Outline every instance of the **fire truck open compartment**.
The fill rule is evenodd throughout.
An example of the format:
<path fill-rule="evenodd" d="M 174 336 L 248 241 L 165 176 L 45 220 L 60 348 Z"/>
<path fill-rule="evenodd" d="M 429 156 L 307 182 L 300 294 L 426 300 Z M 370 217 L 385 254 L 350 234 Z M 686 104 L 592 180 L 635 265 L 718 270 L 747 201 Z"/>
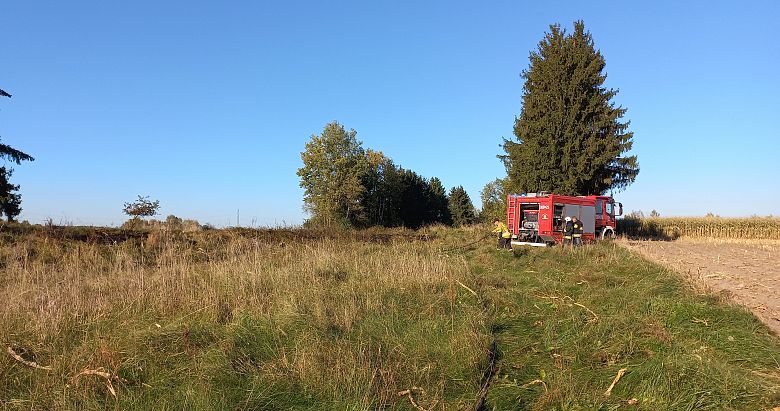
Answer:
<path fill-rule="evenodd" d="M 534 229 L 534 230 L 538 228 L 539 207 L 539 203 L 527 203 L 521 205 L 520 210 L 520 225 L 521 229 Z"/>

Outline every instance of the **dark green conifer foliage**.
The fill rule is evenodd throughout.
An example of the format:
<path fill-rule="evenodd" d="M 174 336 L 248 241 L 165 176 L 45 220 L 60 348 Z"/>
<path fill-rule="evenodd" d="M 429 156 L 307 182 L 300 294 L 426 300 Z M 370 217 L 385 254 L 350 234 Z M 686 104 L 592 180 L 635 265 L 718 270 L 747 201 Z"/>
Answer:
<path fill-rule="evenodd" d="M 428 208 L 429 212 L 428 221 L 435 224 L 436 222 L 448 225 L 452 225 L 452 220 L 449 208 L 449 202 L 445 188 L 442 183 L 441 180 L 436 177 L 432 177 L 429 182 Z"/>
<path fill-rule="evenodd" d="M 569 34 L 557 24 L 550 26 L 550 30 L 530 57 L 530 67 L 521 74 L 525 80 L 522 111 L 514 126 L 515 140 L 504 140 L 505 155 L 500 156 L 507 169 L 510 190 L 514 192 L 532 192 L 545 191 L 573 195 L 601 194 L 609 190 L 621 190 L 633 182 L 640 170 L 635 156 L 624 155 L 631 149 L 633 133 L 628 131 L 629 122 L 620 122 L 627 110 L 617 106 L 611 101 L 618 91 L 605 88 L 605 61 L 581 20 L 574 23 L 574 32 Z"/>
<path fill-rule="evenodd" d="M 369 164 L 369 170 L 363 175 L 362 182 L 364 189 L 359 202 L 364 205 L 365 211 L 359 225 L 366 226 L 370 226 L 379 225 L 383 226 L 392 225 L 390 222 L 396 219 L 392 210 L 394 209 L 393 204 L 397 203 L 392 185 L 394 180 L 391 175 L 395 173 L 396 167 L 392 160 L 387 157 L 381 152 L 368 149 L 365 154 Z"/>
<path fill-rule="evenodd" d="M 21 213 L 21 195 L 16 192 L 19 190 L 19 185 L 11 184 L 9 180 L 13 172 L 12 168 L 3 167 L 0 167 L 0 213 L 6 216 L 9 222 Z M 23 161 L 34 161 L 33 157 L 8 145 L 0 143 L 0 159 L 9 160 L 19 165 Z M 6 97 L 11 98 L 10 94 L 0 88 L 0 97 Z"/>
<path fill-rule="evenodd" d="M 462 186 L 452 187 L 449 196 L 449 207 L 453 223 L 456 226 L 461 226 L 474 223 L 476 219 L 475 210 L 472 202 L 468 194 Z"/>
<path fill-rule="evenodd" d="M 9 179 L 12 174 L 13 170 L 5 167 L 0 167 L 0 213 L 5 216 L 8 222 L 12 222 L 21 212 L 21 195 L 17 193 L 19 185 L 10 184 Z"/>

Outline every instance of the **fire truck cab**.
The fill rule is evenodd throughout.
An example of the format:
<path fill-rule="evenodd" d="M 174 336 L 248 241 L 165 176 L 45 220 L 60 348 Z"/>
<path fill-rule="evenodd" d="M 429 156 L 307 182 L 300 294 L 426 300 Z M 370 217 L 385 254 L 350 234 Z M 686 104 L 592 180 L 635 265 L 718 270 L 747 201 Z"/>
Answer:
<path fill-rule="evenodd" d="M 583 242 L 614 237 L 616 232 L 616 216 L 622 215 L 622 203 L 616 203 L 611 196 L 565 196 L 542 192 L 507 196 L 506 214 L 508 227 L 512 235 L 512 245 L 548 246 L 562 243 L 565 217 L 575 217 L 583 223 Z"/>

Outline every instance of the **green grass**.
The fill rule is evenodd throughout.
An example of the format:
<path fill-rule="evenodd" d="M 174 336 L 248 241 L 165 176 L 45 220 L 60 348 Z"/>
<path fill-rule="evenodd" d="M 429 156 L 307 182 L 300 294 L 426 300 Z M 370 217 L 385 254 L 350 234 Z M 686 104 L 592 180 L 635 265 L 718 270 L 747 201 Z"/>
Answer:
<path fill-rule="evenodd" d="M 462 248 L 482 236 L 482 229 L 451 229 L 436 227 L 414 232 L 403 230 L 374 230 L 344 234 L 289 230 L 233 232 L 226 230 L 174 235 L 128 234 L 127 241 L 109 244 L 76 239 L 65 231 L 52 238 L 20 233 L 0 238 L 0 343 L 24 348 L 36 362 L 54 367 L 52 371 L 30 369 L 0 352 L 0 409 L 107 409 L 414 410 L 407 397 L 397 393 L 415 386 L 414 399 L 427 410 L 473 410 L 479 399 L 492 341 L 498 351 L 485 403 L 485 410 L 668 409 L 672 410 L 725 409 L 758 410 L 780 405 L 780 339 L 745 309 L 731 305 L 719 296 L 697 294 L 675 274 L 608 242 L 573 251 L 558 248 L 499 251 L 486 242 Z M 76 374 L 98 368 L 114 375 L 112 396 L 103 377 Z M 608 398 L 603 394 L 620 368 L 628 369 Z"/>
<path fill-rule="evenodd" d="M 631 409 L 660 410 L 740 409 L 749 410 L 767 409 L 780 403 L 780 339 L 745 309 L 730 305 L 713 295 L 698 295 L 683 283 L 677 275 L 612 244 L 605 243 L 570 252 L 559 249 L 525 250 L 512 254 L 489 250 L 472 251 L 472 264 L 484 275 L 480 290 L 491 303 L 492 322 L 501 355 L 497 375 L 488 394 L 488 409 L 623 409 L 632 398 L 638 401 Z M 621 367 L 628 370 L 607 398 L 604 393 Z M 545 383 L 527 384 L 538 379 Z"/>

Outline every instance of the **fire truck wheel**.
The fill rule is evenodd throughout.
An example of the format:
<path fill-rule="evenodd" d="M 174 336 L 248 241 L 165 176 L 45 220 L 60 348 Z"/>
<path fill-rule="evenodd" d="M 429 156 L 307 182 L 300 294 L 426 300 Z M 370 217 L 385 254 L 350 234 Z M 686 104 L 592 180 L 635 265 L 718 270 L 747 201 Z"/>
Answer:
<path fill-rule="evenodd" d="M 602 233 L 601 237 L 602 241 L 604 239 L 615 239 L 616 236 L 615 235 L 614 231 L 611 229 L 605 228 Z"/>

